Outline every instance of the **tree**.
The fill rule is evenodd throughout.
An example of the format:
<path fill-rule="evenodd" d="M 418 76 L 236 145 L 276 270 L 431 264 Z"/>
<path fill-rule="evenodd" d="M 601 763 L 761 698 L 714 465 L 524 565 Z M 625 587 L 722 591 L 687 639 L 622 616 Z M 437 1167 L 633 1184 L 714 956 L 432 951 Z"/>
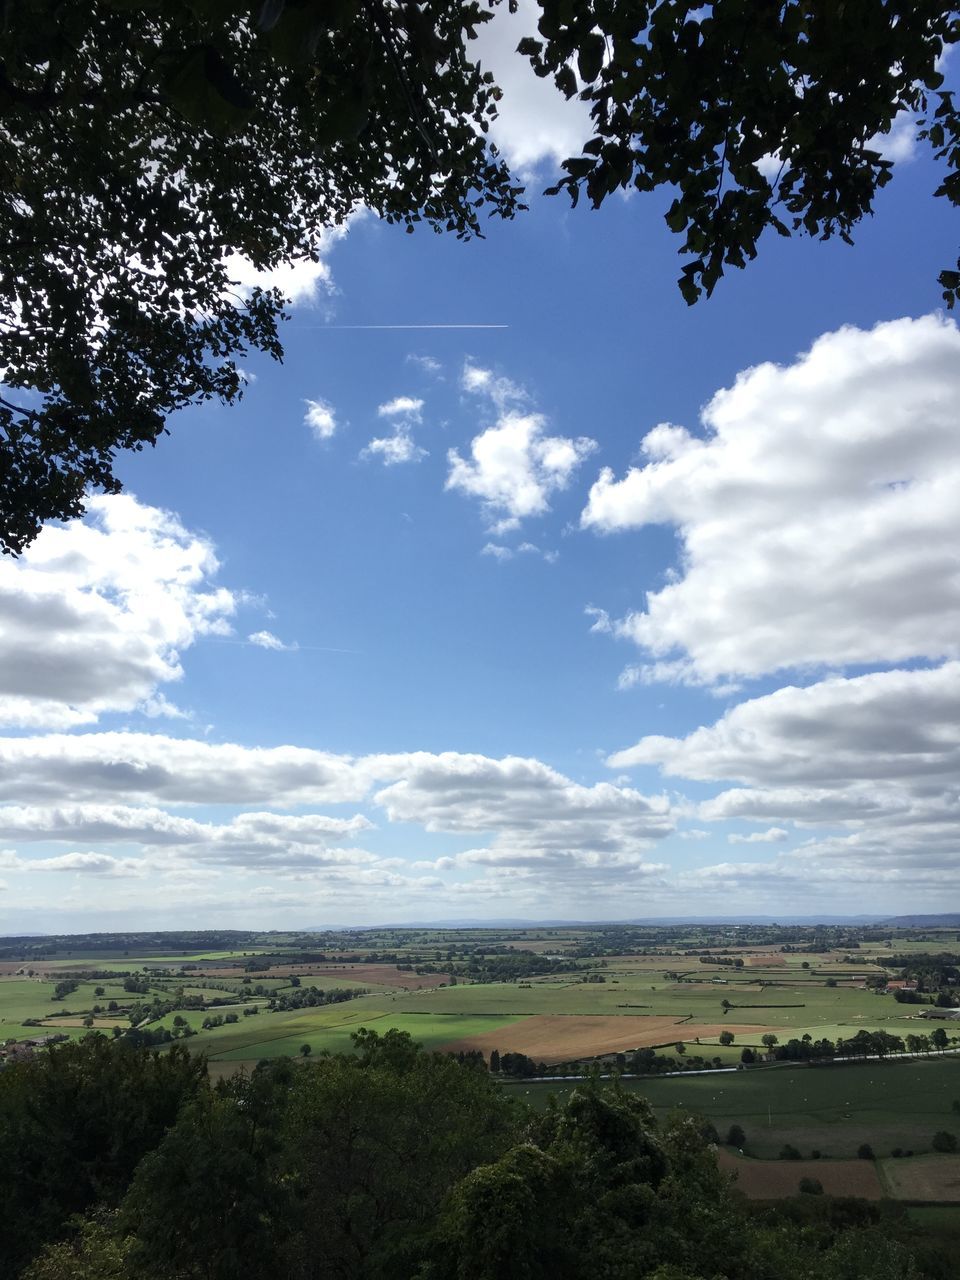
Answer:
<path fill-rule="evenodd" d="M 729 1128 L 727 1133 L 726 1140 L 727 1145 L 743 1148 L 746 1143 L 746 1134 L 740 1125 L 736 1124 L 732 1124 Z"/>
<path fill-rule="evenodd" d="M 934 1151 L 945 1153 L 955 1153 L 958 1148 L 958 1141 L 956 1135 L 945 1131 L 938 1131 L 934 1136 L 931 1144 Z"/>
<path fill-rule="evenodd" d="M 310 1056 L 312 1053 L 312 1047 L 308 1042 L 301 1045 L 299 1052 L 301 1056 L 305 1058 Z"/>
<path fill-rule="evenodd" d="M 756 1059 L 755 1051 L 749 1047 L 744 1047 L 741 1053 L 741 1062 L 744 1064 L 753 1064 Z"/>
<path fill-rule="evenodd" d="M 931 1034 L 931 1044 L 941 1052 L 947 1047 L 948 1041 L 948 1037 L 945 1028 L 941 1027 L 937 1027 Z"/>
<path fill-rule="evenodd" d="M 469 40 L 491 15 L 480 3 L 275 0 L 256 6 L 176 0 L 142 10 L 118 0 L 71 6 L 55 0 L 23 0 L 6 8 L 0 40 L 0 175 L 0 353 L 0 548 L 20 553 L 46 519 L 78 516 L 89 488 L 118 491 L 114 454 L 154 444 L 177 408 L 213 398 L 234 402 L 244 390 L 237 359 L 251 348 L 278 358 L 283 299 L 274 289 L 237 289 L 237 254 L 261 271 L 318 254 L 322 229 L 341 225 L 358 205 L 410 230 L 419 222 L 467 238 L 481 234 L 480 210 L 510 219 L 521 207 L 521 190 L 485 138 L 501 91 L 472 59 Z M 610 4 L 592 0 L 540 0 L 539 38 L 523 41 L 519 50 L 565 94 L 589 102 L 594 134 L 551 191 L 586 196 L 596 208 L 617 188 L 671 192 L 666 225 L 684 237 L 681 289 L 689 303 L 712 291 L 725 269 L 755 257 L 764 231 L 850 239 L 892 167 L 873 143 L 905 109 L 922 113 L 921 133 L 948 170 L 936 194 L 960 204 L 960 119 L 936 66 L 944 48 L 958 39 L 955 12 L 938 0 L 900 0 L 839 6 L 829 0 L 788 0 L 778 7 L 717 0 L 694 9 L 679 0 Z M 960 262 L 939 277 L 948 303 L 960 292 Z"/>
<path fill-rule="evenodd" d="M 719 1042 L 721 1045 L 728 1046 L 734 1043 L 735 1038 L 734 1033 L 725 1030 L 720 1033 L 719 1038 Z"/>
<path fill-rule="evenodd" d="M 481 207 L 510 218 L 519 206 L 519 189 L 485 140 L 499 90 L 467 57 L 466 40 L 488 16 L 478 3 L 393 5 L 381 0 L 256 5 L 252 22 L 246 5 L 171 0 L 144 13 L 115 0 L 66 7 L 55 0 L 28 0 L 8 9 L 0 38 L 0 108 L 3 112 L 0 219 L 0 360 L 6 388 L 0 401 L 0 546 L 18 553 L 36 534 L 42 519 L 78 515 L 88 486 L 117 491 L 113 453 L 155 443 L 169 415 L 189 402 L 238 399 L 244 384 L 235 360 L 251 347 L 280 358 L 277 330 L 284 299 L 273 289 L 238 290 L 231 255 L 241 254 L 260 270 L 317 255 L 323 228 L 340 225 L 361 204 L 389 222 L 421 222 L 466 238 L 480 233 Z"/>
<path fill-rule="evenodd" d="M 799 1190 L 801 1194 L 823 1195 L 823 1186 L 820 1180 L 808 1176 L 800 1179 L 799 1184 Z"/>
<path fill-rule="evenodd" d="M 498 1050 L 494 1049 L 490 1052 L 489 1069 L 491 1073 L 496 1073 L 500 1071 L 500 1054 Z"/>
<path fill-rule="evenodd" d="M 760 1039 L 769 1052 L 779 1043 L 777 1035 L 770 1033 L 764 1033 Z"/>
<path fill-rule="evenodd" d="M 872 1147 L 869 1143 L 863 1143 L 858 1147 L 857 1154 L 858 1158 L 866 1160 L 874 1160 L 875 1156 Z"/>
<path fill-rule="evenodd" d="M 590 103 L 594 134 L 581 157 L 564 161 L 565 176 L 552 191 L 566 190 L 575 204 L 582 191 L 596 208 L 617 188 L 649 191 L 667 184 L 676 195 L 665 217 L 670 229 L 686 236 L 681 251 L 692 259 L 682 272 L 679 286 L 688 303 L 712 291 L 727 266 L 740 266 L 757 255 L 759 239 L 766 230 L 850 241 L 856 224 L 871 211 L 874 196 L 891 178 L 891 167 L 873 140 L 889 132 L 900 110 L 921 113 L 920 133 L 949 170 L 935 194 L 960 205 L 960 118 L 936 65 L 944 48 L 960 39 L 955 9 L 937 0 L 906 0 L 839 6 L 827 0 L 792 0 L 773 6 L 716 0 L 695 10 L 685 3 L 603 5 L 595 0 L 568 0 L 564 5 L 542 1 L 541 37 L 520 43 L 540 75 L 552 74 L 567 98 L 578 94 Z M 945 270 L 939 279 L 950 304 L 960 292 L 960 270 Z M 780 164 L 770 177 L 765 160 Z M 581 90 L 571 60 L 587 87 Z"/>

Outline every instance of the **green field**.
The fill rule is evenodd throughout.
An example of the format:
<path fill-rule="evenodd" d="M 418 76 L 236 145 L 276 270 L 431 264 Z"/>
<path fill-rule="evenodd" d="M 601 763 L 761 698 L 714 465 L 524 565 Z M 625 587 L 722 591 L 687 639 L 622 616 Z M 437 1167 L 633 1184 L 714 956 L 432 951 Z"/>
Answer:
<path fill-rule="evenodd" d="M 259 1028 L 255 1025 L 244 1027 L 236 1045 L 229 1048 L 223 1047 L 228 1037 L 221 1034 L 207 1049 L 213 1061 L 241 1061 L 299 1054 L 301 1044 L 309 1043 L 313 1053 L 325 1050 L 332 1053 L 353 1052 L 350 1035 L 363 1025 L 382 1033 L 391 1028 L 407 1032 L 426 1049 L 433 1049 L 467 1036 L 477 1035 L 509 1025 L 518 1019 L 508 1016 L 496 1018 L 461 1016 L 405 1015 L 371 1009 L 361 1000 L 315 1010 L 304 1010 L 282 1016 L 286 1021 L 278 1022 L 276 1014 L 262 1029 L 269 1038 L 255 1038 Z M 208 1034 L 212 1036 L 229 1029 L 224 1028 Z M 244 1019 L 252 1024 L 265 1019 Z"/>
<path fill-rule="evenodd" d="M 758 1157 L 774 1157 L 788 1141 L 807 1155 L 816 1148 L 829 1157 L 853 1156 L 862 1142 L 870 1143 L 878 1156 L 887 1156 L 895 1146 L 919 1152 L 929 1150 L 933 1134 L 941 1129 L 960 1133 L 960 1117 L 952 1111 L 952 1102 L 960 1097 L 960 1059 L 941 1059 L 827 1066 L 781 1066 L 727 1074 L 624 1081 L 624 1087 L 644 1095 L 662 1116 L 679 1106 L 708 1116 L 722 1137 L 731 1124 L 738 1123 L 747 1134 L 747 1152 Z M 550 1092 L 563 1097 L 577 1086 L 573 1083 L 526 1082 L 505 1086 L 535 1106 L 544 1106 Z"/>

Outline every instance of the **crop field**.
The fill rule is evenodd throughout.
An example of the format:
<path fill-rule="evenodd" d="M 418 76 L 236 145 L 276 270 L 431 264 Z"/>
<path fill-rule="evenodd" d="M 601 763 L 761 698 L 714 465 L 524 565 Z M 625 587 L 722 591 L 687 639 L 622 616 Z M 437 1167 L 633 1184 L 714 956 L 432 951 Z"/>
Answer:
<path fill-rule="evenodd" d="M 951 1202 L 960 1204 L 960 1155 L 927 1154 L 913 1159 L 891 1159 L 882 1161 L 880 1166 L 883 1180 L 891 1196 L 900 1199 Z"/>
<path fill-rule="evenodd" d="M 624 1080 L 623 1087 L 643 1094 L 662 1117 L 675 1108 L 685 1108 L 709 1117 L 722 1136 L 732 1123 L 739 1124 L 747 1134 L 746 1152 L 757 1157 L 776 1157 L 787 1142 L 806 1154 L 815 1149 L 830 1157 L 852 1157 L 863 1142 L 870 1143 L 878 1156 L 886 1156 L 894 1148 L 928 1152 L 933 1134 L 940 1129 L 960 1129 L 951 1105 L 960 1095 L 960 1059 L 946 1059 L 855 1064 L 824 1067 L 789 1066 L 737 1073 Z M 563 1096 L 577 1086 L 559 1081 L 505 1085 L 536 1106 L 543 1106 L 550 1092 Z"/>
<path fill-rule="evenodd" d="M 302 1044 L 310 1044 L 312 1052 L 348 1053 L 354 1051 L 350 1035 L 363 1026 L 382 1033 L 392 1027 L 407 1032 L 427 1049 L 446 1049 L 476 1036 L 484 1030 L 505 1031 L 517 1020 L 511 1017 L 475 1017 L 455 1015 L 398 1015 L 361 1006 L 365 1003 L 359 1000 L 318 1010 L 303 1010 L 286 1015 L 282 1022 L 272 1019 L 262 1028 L 252 1026 L 217 1028 L 208 1050 L 214 1061 L 254 1062 L 262 1058 L 298 1055 Z M 252 1024 L 261 1019 L 244 1020 Z"/>
<path fill-rule="evenodd" d="M 112 946 L 91 936 L 86 947 L 67 938 L 54 947 L 9 947 L 0 962 L 0 1043 L 58 1031 L 73 1037 L 114 1031 L 165 1050 L 172 1037 L 208 1059 L 212 1075 L 252 1068 L 262 1059 L 354 1051 L 351 1035 L 361 1028 L 404 1031 L 428 1050 L 516 1053 L 548 1066 L 576 1064 L 648 1047 L 686 1064 L 699 1058 L 739 1067 L 744 1048 L 765 1057 L 764 1037 L 845 1040 L 861 1030 L 929 1036 L 937 1025 L 920 1019 L 918 1006 L 869 989 L 899 975 L 876 958 L 960 951 L 956 931 L 858 940 L 855 929 L 833 945 L 809 946 L 804 929 L 617 928 L 396 929 L 322 935 L 205 935 L 155 935 L 138 950 L 133 935 Z M 923 1164 L 937 1130 L 960 1131 L 952 1103 L 960 1098 L 960 1055 L 821 1067 L 779 1064 L 720 1074 L 649 1076 L 623 1083 L 648 1097 L 660 1116 L 679 1106 L 704 1113 L 722 1134 L 735 1122 L 748 1134 L 740 1184 L 762 1177 L 772 1158 L 788 1195 L 805 1172 L 797 1161 L 775 1160 L 787 1142 L 801 1151 L 822 1183 L 914 1186 L 908 1198 L 950 1203 L 954 1191 L 945 1156 Z M 504 1082 L 526 1101 L 540 1107 L 549 1092 L 566 1093 L 573 1083 Z M 79 985 L 62 1000 L 52 1000 L 55 982 L 67 976 Z M 850 1161 L 862 1143 L 871 1143 L 879 1162 Z M 353 997 L 336 1003 L 316 1003 L 336 987 Z M 889 1158 L 896 1148 L 918 1153 L 913 1160 Z M 947 1036 L 956 1044 L 960 1024 L 946 1024 Z"/>
<path fill-rule="evenodd" d="M 687 1024 L 675 1018 L 631 1015 L 616 1016 L 596 1015 L 579 1016 L 567 1015 L 542 1015 L 513 1019 L 508 1037 L 490 1031 L 443 1047 L 454 1050 L 480 1049 L 487 1057 L 492 1050 L 519 1052 L 548 1065 L 601 1054 L 608 1054 L 646 1047 L 670 1045 L 685 1038 Z M 697 1029 L 708 1035 L 718 1035 L 722 1027 L 707 1026 Z M 741 1032 L 755 1029 L 736 1026 L 730 1029 Z"/>
<path fill-rule="evenodd" d="M 735 1186 L 750 1199 L 765 1200 L 784 1199 L 798 1194 L 800 1179 L 811 1178 L 820 1182 L 826 1195 L 851 1196 L 868 1200 L 880 1200 L 887 1194 L 873 1161 L 859 1159 L 780 1161 L 741 1158 L 721 1149 L 716 1155 L 721 1168 L 734 1176 Z"/>

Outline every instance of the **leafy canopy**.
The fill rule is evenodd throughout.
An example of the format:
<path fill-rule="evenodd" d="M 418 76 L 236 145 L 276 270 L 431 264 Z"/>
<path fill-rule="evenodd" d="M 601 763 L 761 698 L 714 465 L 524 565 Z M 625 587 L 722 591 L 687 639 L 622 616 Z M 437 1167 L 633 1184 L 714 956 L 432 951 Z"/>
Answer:
<path fill-rule="evenodd" d="M 0 550 L 19 553 L 46 519 L 79 516 L 89 488 L 116 492 L 115 454 L 155 443 L 170 413 L 203 400 L 235 401 L 244 387 L 236 359 L 252 348 L 282 358 L 277 329 L 285 302 L 276 289 L 239 290 L 235 280 L 237 254 L 261 271 L 319 255 L 323 229 L 340 226 L 360 206 L 411 231 L 418 221 L 466 239 L 481 233 L 481 212 L 509 218 L 522 208 L 522 190 L 486 138 L 501 92 L 473 58 L 469 42 L 502 1 L 385 0 L 22 0 L 5 5 L 0 60 Z M 712 291 L 725 269 L 754 257 L 764 230 L 848 239 L 892 174 L 875 141 L 907 110 L 948 171 L 936 194 L 960 204 L 960 120 L 937 66 L 960 33 L 958 12 L 936 0 L 717 0 L 698 7 L 676 0 L 540 0 L 539 37 L 520 44 L 537 73 L 590 103 L 594 135 L 551 190 L 600 205 L 613 190 L 669 188 L 674 197 L 665 217 L 689 258 L 678 283 L 688 303 Z M 960 294 L 960 262 L 939 276 L 948 305 Z"/>

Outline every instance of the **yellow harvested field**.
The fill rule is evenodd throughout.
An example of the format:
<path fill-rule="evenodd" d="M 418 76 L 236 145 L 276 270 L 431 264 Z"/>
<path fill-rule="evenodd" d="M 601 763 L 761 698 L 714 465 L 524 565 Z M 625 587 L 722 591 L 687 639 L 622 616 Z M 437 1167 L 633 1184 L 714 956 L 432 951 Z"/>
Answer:
<path fill-rule="evenodd" d="M 735 1187 L 751 1199 L 764 1200 L 784 1199 L 799 1194 L 799 1181 L 806 1177 L 819 1180 L 826 1195 L 851 1196 L 868 1200 L 880 1200 L 886 1196 L 875 1163 L 870 1160 L 770 1160 L 744 1159 L 720 1149 L 716 1156 L 722 1170 L 736 1174 Z"/>
<path fill-rule="evenodd" d="M 487 1056 L 494 1049 L 503 1052 L 522 1052 L 536 1061 L 548 1064 L 640 1048 L 672 1044 L 681 1040 L 689 1043 L 697 1036 L 706 1037 L 717 1036 L 724 1030 L 740 1033 L 759 1033 L 762 1028 L 728 1024 L 701 1024 L 685 1021 L 672 1016 L 638 1015 L 535 1015 L 496 1031 L 457 1040 L 441 1046 L 445 1051 L 480 1050 Z"/>
<path fill-rule="evenodd" d="M 931 1154 L 910 1158 L 889 1159 L 882 1162 L 882 1173 L 891 1195 L 898 1199 L 960 1203 L 960 1155 Z"/>

